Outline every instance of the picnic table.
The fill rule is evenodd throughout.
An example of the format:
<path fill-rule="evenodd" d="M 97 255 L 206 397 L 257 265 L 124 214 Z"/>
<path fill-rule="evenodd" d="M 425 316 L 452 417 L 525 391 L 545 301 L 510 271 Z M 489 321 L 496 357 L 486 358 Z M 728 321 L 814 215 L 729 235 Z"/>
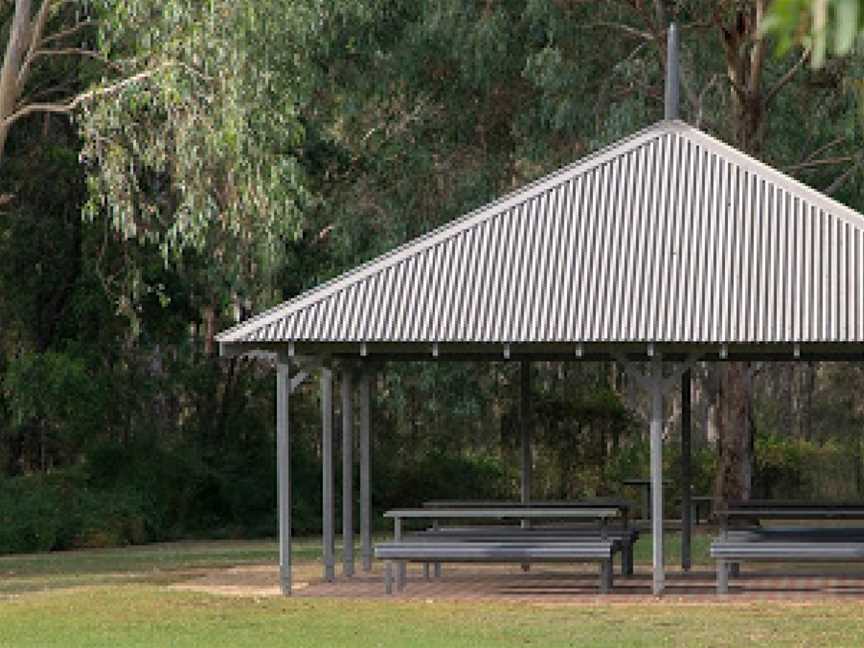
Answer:
<path fill-rule="evenodd" d="M 736 568 L 738 563 L 746 561 L 802 562 L 845 561 L 864 561 L 864 526 L 813 525 L 805 526 L 762 526 L 761 521 L 841 521 L 864 520 L 864 503 L 824 503 L 793 500 L 754 500 L 745 502 L 732 502 L 727 507 L 716 512 L 721 524 L 720 535 L 711 545 L 711 556 L 717 560 L 717 593 L 727 593 L 730 571 Z"/>
<path fill-rule="evenodd" d="M 628 527 L 633 504 L 629 499 L 597 497 L 580 500 L 553 500 L 524 502 L 493 500 L 437 500 L 427 501 L 422 504 L 423 508 L 446 509 L 510 509 L 522 507 L 536 509 L 583 509 L 612 508 L 619 510 L 619 517 L 624 528 Z"/>
<path fill-rule="evenodd" d="M 523 502 L 495 500 L 436 500 L 424 502 L 422 506 L 426 508 L 463 508 L 467 509 L 488 508 L 512 508 L 525 507 L 550 509 L 555 508 L 570 508 L 595 509 L 599 507 L 609 507 L 618 509 L 621 523 L 620 527 L 607 526 L 607 534 L 621 543 L 621 571 L 623 575 L 633 575 L 634 567 L 634 545 L 640 535 L 638 529 L 630 527 L 629 522 L 633 503 L 626 499 L 610 497 L 594 497 L 581 500 L 547 500 Z M 433 520 L 433 527 L 426 531 L 412 534 L 412 538 L 422 534 L 429 537 L 473 537 L 486 538 L 505 535 L 515 538 L 519 528 L 511 525 L 497 526 L 486 524 L 478 526 L 456 526 L 441 527 L 438 520 Z M 578 536 L 589 537 L 597 534 L 591 525 L 580 524 L 585 520 L 567 521 L 564 525 L 547 523 L 540 526 L 532 525 L 531 520 L 521 519 L 521 529 L 534 529 L 533 533 L 523 534 L 523 538 L 537 537 L 542 530 L 548 539 L 556 536 L 574 538 Z M 439 563 L 435 563 L 435 575 L 440 576 L 441 567 Z M 523 570 L 529 570 L 529 564 L 522 564 Z M 428 565 L 424 565 L 424 573 L 428 575 Z"/>
<path fill-rule="evenodd" d="M 397 588 L 403 589 L 406 582 L 406 565 L 407 561 L 429 563 L 454 562 L 511 562 L 519 564 L 538 562 L 567 562 L 600 561 L 600 589 L 605 592 L 612 588 L 612 559 L 615 551 L 620 550 L 622 541 L 609 537 L 608 521 L 620 517 L 619 509 L 611 506 L 573 506 L 569 507 L 503 506 L 494 505 L 486 507 L 430 507 L 386 511 L 383 517 L 394 520 L 394 536 L 392 542 L 375 545 L 376 557 L 387 561 L 385 567 L 385 588 L 388 593 L 392 591 L 392 564 L 397 563 Z M 492 537 L 431 537 L 418 540 L 405 539 L 403 533 L 403 521 L 427 519 L 439 525 L 442 520 L 500 521 L 505 520 L 594 520 L 599 522 L 599 527 L 593 536 L 575 537 L 566 533 L 505 533 Z"/>

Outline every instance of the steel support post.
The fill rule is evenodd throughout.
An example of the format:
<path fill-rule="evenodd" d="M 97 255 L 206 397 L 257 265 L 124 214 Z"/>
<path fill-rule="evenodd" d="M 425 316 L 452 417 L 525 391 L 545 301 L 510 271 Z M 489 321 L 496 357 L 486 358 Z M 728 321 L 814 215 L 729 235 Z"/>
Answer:
<path fill-rule="evenodd" d="M 277 394 L 276 402 L 277 406 L 276 426 L 277 432 L 277 474 L 279 538 L 279 564 L 280 586 L 282 594 L 287 596 L 291 594 L 291 490 L 290 467 L 290 429 L 289 406 L 291 387 L 290 364 L 288 358 L 280 354 L 278 359 L 276 388 Z"/>
<path fill-rule="evenodd" d="M 531 490 L 533 459 L 530 430 L 530 363 L 523 360 L 520 364 L 520 400 L 519 421 L 521 441 L 521 503 L 527 505 L 531 499 Z M 530 520 L 524 518 L 520 524 L 523 529 L 531 526 Z M 521 567 L 523 571 L 528 571 L 531 566 L 527 563 L 523 563 Z"/>
<path fill-rule="evenodd" d="M 663 538 L 663 529 L 664 525 L 663 508 L 662 442 L 663 412 L 663 389 L 662 360 L 656 356 L 651 362 L 650 390 L 651 406 L 650 435 L 650 455 L 652 491 L 652 517 L 651 521 L 653 546 L 652 556 L 653 574 L 653 583 L 652 590 L 654 594 L 659 596 L 663 593 L 665 584 Z"/>
<path fill-rule="evenodd" d="M 322 452 L 322 496 L 324 580 L 331 583 L 335 580 L 334 531 L 335 522 L 334 507 L 333 425 L 332 389 L 333 385 L 332 370 L 326 363 L 321 369 Z"/>
<path fill-rule="evenodd" d="M 531 499 L 532 465 L 532 451 L 529 420 L 530 396 L 530 363 L 524 360 L 520 364 L 520 406 L 519 421 L 521 441 L 521 504 L 528 504 Z M 522 527 L 527 526 L 528 520 L 523 520 Z"/>
<path fill-rule="evenodd" d="M 346 367 L 342 372 L 341 380 L 342 424 L 342 490 L 343 494 L 342 529 L 343 551 L 343 574 L 349 577 L 354 575 L 354 568 L 353 485 L 353 447 L 354 443 L 353 424 L 353 379 L 351 367 Z"/>
<path fill-rule="evenodd" d="M 691 453 L 692 424 L 691 411 L 691 370 L 685 370 L 681 376 L 681 445 L 682 505 L 681 566 L 684 571 L 689 571 L 691 567 L 691 549 L 693 525 L 692 508 L 692 486 Z"/>
<path fill-rule="evenodd" d="M 360 396 L 360 523 L 362 565 L 365 572 L 371 571 L 372 563 L 371 521 L 370 440 L 370 378 L 368 369 L 364 365 L 360 378 L 359 388 Z"/>

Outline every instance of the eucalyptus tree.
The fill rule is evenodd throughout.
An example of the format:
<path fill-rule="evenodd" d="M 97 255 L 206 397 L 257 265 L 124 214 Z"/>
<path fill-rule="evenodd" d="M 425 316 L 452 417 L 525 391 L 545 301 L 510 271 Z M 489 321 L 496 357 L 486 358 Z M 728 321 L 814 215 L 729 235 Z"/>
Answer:
<path fill-rule="evenodd" d="M 100 50 L 103 56 L 155 71 L 144 82 L 85 104 L 80 120 L 84 146 L 82 158 L 87 167 L 90 199 L 85 211 L 89 219 L 106 216 L 119 236 L 130 245 L 155 245 L 169 264 L 193 274 L 201 292 L 198 296 L 210 341 L 215 330 L 217 316 L 233 300 L 254 299 L 259 307 L 279 296 L 272 277 L 282 264 L 288 246 L 301 232 L 304 208 L 311 200 L 300 159 L 305 135 L 299 111 L 315 90 L 307 58 L 315 46 L 322 20 L 339 5 L 315 0 L 273 0 L 269 2 L 128 0 L 116 3 L 100 24 Z M 130 316 L 134 318 L 132 306 L 144 287 L 140 271 L 133 268 L 126 285 Z"/>
<path fill-rule="evenodd" d="M 102 0 L 1 0 L 0 5 L 0 32 L 5 43 L 3 61 L 0 70 L 0 164 L 11 128 L 22 119 L 44 113 L 70 115 L 87 102 L 100 97 L 109 96 L 133 86 L 153 74 L 155 68 L 147 66 L 136 68 L 110 60 L 99 48 L 95 37 L 96 31 L 106 13 L 112 11 L 113 3 Z M 59 75 L 56 64 L 53 74 L 45 74 L 45 67 L 58 61 L 66 61 L 65 67 Z"/>

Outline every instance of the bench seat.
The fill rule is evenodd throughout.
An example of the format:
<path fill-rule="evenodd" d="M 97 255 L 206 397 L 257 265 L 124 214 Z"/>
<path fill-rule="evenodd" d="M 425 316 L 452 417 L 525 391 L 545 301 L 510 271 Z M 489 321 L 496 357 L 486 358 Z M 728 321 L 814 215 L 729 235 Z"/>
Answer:
<path fill-rule="evenodd" d="M 600 591 L 606 593 L 612 589 L 612 559 L 615 551 L 621 544 L 616 540 L 602 540 L 559 542 L 534 541 L 530 542 L 509 539 L 505 541 L 491 542 L 457 540 L 437 541 L 428 540 L 381 543 L 375 546 L 375 558 L 385 561 L 385 590 L 392 594 L 393 563 L 418 562 L 428 563 L 436 562 L 515 563 L 519 564 L 549 562 L 563 563 L 570 562 L 600 562 Z M 403 569 L 399 569 L 398 589 L 404 588 Z"/>
<path fill-rule="evenodd" d="M 531 542 L 536 541 L 545 543 L 578 542 L 601 540 L 601 531 L 596 527 L 538 527 L 524 528 L 513 526 L 464 526 L 432 528 L 408 533 L 405 538 L 412 541 L 446 541 L 483 542 Z M 639 537 L 639 530 L 613 528 L 606 530 L 606 538 L 618 542 L 616 548 L 621 554 L 621 574 L 629 577 L 634 574 L 633 546 Z"/>
<path fill-rule="evenodd" d="M 798 542 L 802 541 L 827 542 L 851 542 L 864 541 L 864 527 L 754 527 L 741 529 L 731 529 L 727 531 L 727 540 L 758 542 L 775 541 L 791 541 Z"/>
<path fill-rule="evenodd" d="M 730 567 L 732 563 L 765 561 L 780 562 L 807 562 L 860 561 L 864 560 L 864 542 L 851 542 L 797 539 L 782 541 L 772 540 L 756 541 L 732 537 L 728 539 L 715 540 L 712 544 L 710 550 L 711 557 L 717 561 L 717 592 L 723 594 L 727 593 Z"/>

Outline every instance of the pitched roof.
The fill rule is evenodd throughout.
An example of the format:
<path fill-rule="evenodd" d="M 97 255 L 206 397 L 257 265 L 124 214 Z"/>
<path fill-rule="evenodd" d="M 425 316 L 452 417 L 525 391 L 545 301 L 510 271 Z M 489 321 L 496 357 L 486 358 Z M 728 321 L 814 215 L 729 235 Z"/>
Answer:
<path fill-rule="evenodd" d="M 259 346 L 282 342 L 501 343 L 676 342 L 694 344 L 864 342 L 864 216 L 681 121 L 662 121 L 219 334 L 220 343 Z"/>

